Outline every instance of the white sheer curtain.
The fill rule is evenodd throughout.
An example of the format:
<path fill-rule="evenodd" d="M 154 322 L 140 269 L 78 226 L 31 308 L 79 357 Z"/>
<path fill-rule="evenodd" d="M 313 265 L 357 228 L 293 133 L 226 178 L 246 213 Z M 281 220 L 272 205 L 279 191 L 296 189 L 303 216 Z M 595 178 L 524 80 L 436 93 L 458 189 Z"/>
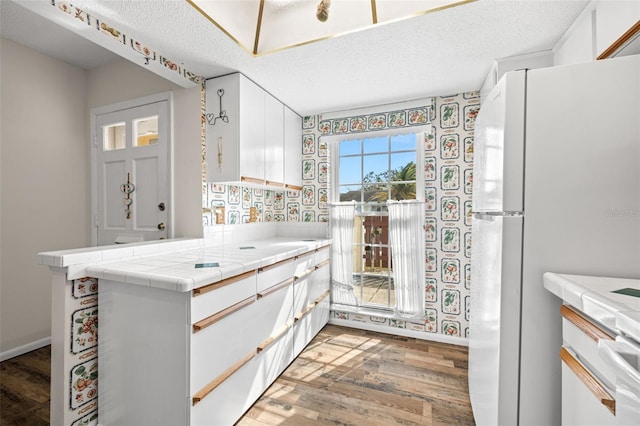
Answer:
<path fill-rule="evenodd" d="M 423 231 L 424 213 L 424 202 L 408 200 L 396 202 L 388 201 L 389 227 L 389 240 L 391 247 L 391 255 L 396 298 L 396 313 L 404 317 L 410 317 L 424 315 L 424 285 L 425 277 L 424 254 L 424 235 Z"/>
<path fill-rule="evenodd" d="M 332 242 L 331 271 L 331 287 L 332 303 L 342 304 L 356 306 L 357 302 L 354 291 L 353 278 L 353 240 L 355 209 L 355 203 L 350 202 L 348 203 L 339 203 L 335 204 L 330 207 L 330 222 Z"/>

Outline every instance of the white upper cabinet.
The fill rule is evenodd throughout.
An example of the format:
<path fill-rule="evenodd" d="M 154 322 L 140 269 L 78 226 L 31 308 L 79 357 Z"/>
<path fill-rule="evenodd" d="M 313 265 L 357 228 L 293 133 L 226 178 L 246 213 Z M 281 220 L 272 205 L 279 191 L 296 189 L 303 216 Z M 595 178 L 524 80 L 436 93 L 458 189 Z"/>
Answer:
<path fill-rule="evenodd" d="M 206 80 L 206 106 L 207 182 L 240 183 L 273 187 L 301 189 L 301 137 L 302 133 L 301 118 L 278 100 L 241 74 L 237 73 Z"/>
<path fill-rule="evenodd" d="M 264 150 L 265 156 L 265 179 L 268 185 L 275 186 L 284 186 L 284 145 L 283 104 L 266 92 L 264 95 L 264 106 L 265 126 L 264 130 L 265 140 Z"/>
<path fill-rule="evenodd" d="M 285 106 L 284 109 L 284 179 L 288 188 L 293 189 L 302 190 L 302 185 L 302 118 L 296 113 Z"/>

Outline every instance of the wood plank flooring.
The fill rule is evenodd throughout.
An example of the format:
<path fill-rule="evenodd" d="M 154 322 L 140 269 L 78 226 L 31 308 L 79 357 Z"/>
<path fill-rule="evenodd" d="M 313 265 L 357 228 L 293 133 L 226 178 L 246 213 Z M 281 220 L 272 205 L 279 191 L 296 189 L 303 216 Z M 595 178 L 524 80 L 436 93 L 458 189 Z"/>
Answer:
<path fill-rule="evenodd" d="M 364 425 L 368 426 L 413 425 L 474 425 L 467 388 L 467 348 L 331 325 L 327 325 L 301 354 L 238 422 L 237 426 L 294 425 Z M 0 363 L 0 425 L 49 425 L 50 346 Z"/>
<path fill-rule="evenodd" d="M 369 426 L 410 425 L 474 425 L 467 387 L 467 348 L 378 333 L 327 325 L 236 425 L 241 426 L 288 425 L 365 425 Z"/>
<path fill-rule="evenodd" d="M 50 345 L 5 361 L 0 364 L 0 426 L 21 425 L 36 426 L 49 424 L 50 384 Z"/>

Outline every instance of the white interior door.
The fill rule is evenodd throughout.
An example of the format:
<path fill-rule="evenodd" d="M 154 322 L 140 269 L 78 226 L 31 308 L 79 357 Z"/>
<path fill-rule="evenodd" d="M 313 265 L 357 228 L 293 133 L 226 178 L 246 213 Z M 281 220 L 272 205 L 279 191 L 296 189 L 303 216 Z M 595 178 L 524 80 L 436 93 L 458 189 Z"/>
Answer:
<path fill-rule="evenodd" d="M 95 114 L 95 143 L 96 159 L 93 172 L 95 179 L 94 189 L 96 240 L 98 245 L 162 239 L 171 235 L 170 226 L 170 170 L 169 145 L 170 141 L 169 101 L 165 100 L 117 110 L 115 105 L 113 111 Z"/>

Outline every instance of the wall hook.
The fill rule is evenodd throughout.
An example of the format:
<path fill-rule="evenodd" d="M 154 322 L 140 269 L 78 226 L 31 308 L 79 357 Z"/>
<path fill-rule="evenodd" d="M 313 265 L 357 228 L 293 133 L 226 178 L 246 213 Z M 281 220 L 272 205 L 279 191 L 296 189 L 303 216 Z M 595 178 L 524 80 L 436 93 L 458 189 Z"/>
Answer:
<path fill-rule="evenodd" d="M 213 125 L 217 124 L 216 123 L 217 119 L 221 119 L 223 122 L 228 123 L 229 119 L 227 115 L 225 110 L 222 109 L 222 97 L 224 94 L 224 90 L 220 88 L 217 92 L 217 93 L 219 97 L 219 114 L 220 115 L 216 116 L 213 114 L 206 114 L 206 117 L 208 124 Z"/>

